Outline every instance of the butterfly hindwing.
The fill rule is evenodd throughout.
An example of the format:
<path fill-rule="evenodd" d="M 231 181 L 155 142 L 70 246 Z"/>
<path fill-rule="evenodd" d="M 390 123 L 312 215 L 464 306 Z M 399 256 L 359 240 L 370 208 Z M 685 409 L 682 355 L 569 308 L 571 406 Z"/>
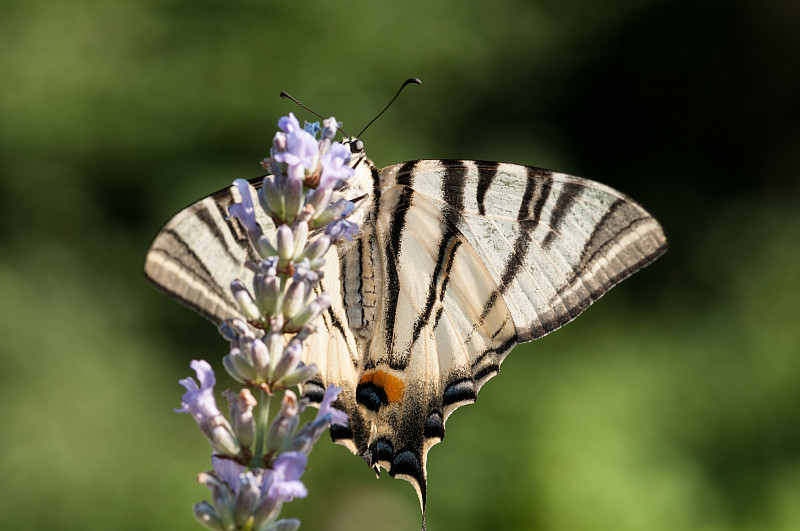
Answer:
<path fill-rule="evenodd" d="M 444 438 L 444 423 L 451 412 L 459 406 L 473 401 L 481 384 L 495 373 L 500 359 L 513 345 L 516 332 L 503 300 L 480 320 L 476 318 L 493 289 L 494 283 L 485 266 L 451 219 L 408 185 L 395 183 L 383 176 L 374 232 L 366 231 L 363 235 L 375 251 L 372 258 L 379 275 L 379 304 L 372 333 L 364 345 L 362 370 L 357 391 L 358 411 L 348 412 L 365 428 L 361 437 L 354 432 L 354 445 L 370 464 L 385 467 L 391 475 L 409 480 L 416 488 L 423 508 L 426 498 L 426 458 L 429 448 Z"/>

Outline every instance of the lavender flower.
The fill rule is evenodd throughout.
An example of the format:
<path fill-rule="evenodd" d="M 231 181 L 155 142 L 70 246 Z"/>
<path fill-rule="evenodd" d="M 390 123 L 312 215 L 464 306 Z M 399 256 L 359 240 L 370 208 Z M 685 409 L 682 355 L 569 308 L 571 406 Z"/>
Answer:
<path fill-rule="evenodd" d="M 215 383 L 215 375 L 209 364 L 203 360 L 193 360 L 190 365 L 195 371 L 200 384 L 191 378 L 182 379 L 179 383 L 188 390 L 182 397 L 182 407 L 174 411 L 190 413 L 208 440 L 215 452 L 225 455 L 237 456 L 241 454 L 241 447 L 234 434 L 231 426 L 216 406 L 213 390 Z"/>
<path fill-rule="evenodd" d="M 343 412 L 332 407 L 332 403 L 337 399 L 342 389 L 329 384 L 326 390 L 318 412 L 314 420 L 307 423 L 297 431 L 293 438 L 287 442 L 285 448 L 289 450 L 297 451 L 309 454 L 314 444 L 325 430 L 333 424 L 342 425 L 347 426 L 347 415 Z"/>
<path fill-rule="evenodd" d="M 291 132 L 286 135 L 286 150 L 281 152 L 276 153 L 272 158 L 278 162 L 284 163 L 290 168 L 294 167 L 298 168 L 302 168 L 303 172 L 313 167 L 315 158 L 318 154 L 318 144 L 315 138 L 305 130 L 299 129 Z"/>
<path fill-rule="evenodd" d="M 344 219 L 340 219 L 332 222 L 328 225 L 324 233 L 329 236 L 333 242 L 344 240 L 351 241 L 353 237 L 358 233 L 358 226 L 350 221 Z"/>
<path fill-rule="evenodd" d="M 331 424 L 346 426 L 348 421 L 347 415 L 342 411 L 332 407 L 333 402 L 337 399 L 343 388 L 331 386 L 326 389 L 316 417 L 314 422 L 325 422 Z"/>
<path fill-rule="evenodd" d="M 322 173 L 318 187 L 321 188 L 334 188 L 337 182 L 348 179 L 355 171 L 348 165 L 351 153 L 348 147 L 338 143 L 332 145 L 330 149 L 322 158 Z"/>
<path fill-rule="evenodd" d="M 267 474 L 261 488 L 262 496 L 266 495 L 284 502 L 291 502 L 295 497 L 302 498 L 307 497 L 307 489 L 299 479 L 306 467 L 307 455 L 299 452 L 285 452 L 276 459 L 271 469 Z"/>
<path fill-rule="evenodd" d="M 261 226 L 257 222 L 255 216 L 255 211 L 249 189 L 248 183 L 243 179 L 238 179 L 233 182 L 233 186 L 237 188 L 242 199 L 241 203 L 234 204 L 229 207 L 230 216 L 235 217 L 244 226 L 247 231 L 251 241 L 257 241 L 263 233 Z"/>

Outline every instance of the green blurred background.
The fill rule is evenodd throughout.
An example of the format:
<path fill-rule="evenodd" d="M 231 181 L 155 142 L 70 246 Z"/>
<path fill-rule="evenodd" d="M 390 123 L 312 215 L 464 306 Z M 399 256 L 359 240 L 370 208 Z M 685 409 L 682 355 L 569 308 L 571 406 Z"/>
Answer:
<path fill-rule="evenodd" d="M 615 290 L 567 328 L 514 352 L 476 403 L 451 417 L 445 442 L 430 452 L 428 529 L 655 530 L 800 530 L 800 162 L 800 3 L 792 0 L 610 0 L 338 2 L 139 0 L 5 0 L 0 10 L 0 409 L 0 520 L 4 529 L 198 529 L 189 507 L 208 495 L 194 475 L 208 467 L 209 448 L 189 417 L 174 415 L 190 358 L 209 358 L 219 370 L 226 345 L 212 326 L 148 287 L 141 272 L 145 251 L 156 231 L 183 206 L 242 177 L 256 176 L 281 114 L 311 117 L 277 95 L 285 89 L 324 115 L 336 115 L 352 133 L 369 121 L 407 76 L 422 78 L 363 138 L 377 166 L 418 158 L 462 157 L 532 164 L 589 177 L 616 187 L 644 204 L 664 225 L 673 245 L 665 257 Z M 311 496 L 287 506 L 283 514 L 301 517 L 304 529 L 418 529 L 418 499 L 407 482 L 375 478 L 360 459 L 323 439 L 312 455 L 306 480 Z"/>

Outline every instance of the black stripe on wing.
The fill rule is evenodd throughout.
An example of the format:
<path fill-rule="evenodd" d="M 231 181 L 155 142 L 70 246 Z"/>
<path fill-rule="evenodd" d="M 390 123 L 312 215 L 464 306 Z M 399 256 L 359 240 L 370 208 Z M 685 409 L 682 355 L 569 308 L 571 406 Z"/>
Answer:
<path fill-rule="evenodd" d="M 477 168 L 478 166 L 479 177 L 476 194 L 476 202 L 477 202 L 480 215 L 485 215 L 485 196 L 498 170 L 499 162 L 482 161 L 476 162 Z"/>
<path fill-rule="evenodd" d="M 403 187 L 394 210 L 394 215 L 391 219 L 389 230 L 389 238 L 385 241 L 384 256 L 386 267 L 387 296 L 385 325 L 386 347 L 390 353 L 395 351 L 395 341 L 394 332 L 400 288 L 398 269 L 398 262 L 401 258 L 402 253 L 401 244 L 406 222 L 406 216 L 410 206 L 413 193 L 413 171 L 419 161 L 410 161 L 405 163 L 400 167 L 396 176 L 396 182 Z M 407 362 L 405 358 L 398 359 L 394 356 L 389 356 L 389 363 L 391 368 L 400 370 L 404 369 Z"/>

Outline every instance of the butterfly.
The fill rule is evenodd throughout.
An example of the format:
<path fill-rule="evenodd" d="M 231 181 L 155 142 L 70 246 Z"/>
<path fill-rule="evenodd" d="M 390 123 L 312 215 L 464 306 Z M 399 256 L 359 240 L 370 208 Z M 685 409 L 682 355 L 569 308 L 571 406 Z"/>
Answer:
<path fill-rule="evenodd" d="M 318 374 L 301 388 L 303 395 L 318 403 L 329 383 L 344 388 L 336 405 L 349 415 L 349 425 L 331 427 L 331 438 L 362 457 L 378 474 L 381 468 L 415 486 L 424 515 L 427 493 L 426 457 L 430 448 L 444 439 L 446 419 L 459 407 L 474 402 L 482 386 L 498 372 L 502 362 L 514 345 L 538 338 L 570 322 L 613 286 L 659 257 L 669 246 L 660 224 L 635 202 L 609 187 L 586 179 L 542 169 L 506 163 L 463 160 L 415 160 L 378 169 L 364 154 L 362 141 L 351 139 L 353 175 L 336 196 L 357 202 L 357 208 L 350 218 L 361 226 L 355 240 L 338 244 L 326 253 L 321 287 L 334 301 L 318 320 L 321 331 L 308 338 L 304 362 L 318 366 Z M 241 315 L 228 287 L 237 278 L 249 285 L 254 275 L 247 262 L 257 260 L 244 228 L 228 209 L 243 200 L 237 187 L 231 187 L 208 196 L 178 213 L 157 235 L 146 256 L 145 275 L 155 287 L 216 323 Z M 267 234 L 276 227 L 262 212 L 258 220 Z M 255 204 L 260 178 L 252 180 L 248 189 Z"/>

